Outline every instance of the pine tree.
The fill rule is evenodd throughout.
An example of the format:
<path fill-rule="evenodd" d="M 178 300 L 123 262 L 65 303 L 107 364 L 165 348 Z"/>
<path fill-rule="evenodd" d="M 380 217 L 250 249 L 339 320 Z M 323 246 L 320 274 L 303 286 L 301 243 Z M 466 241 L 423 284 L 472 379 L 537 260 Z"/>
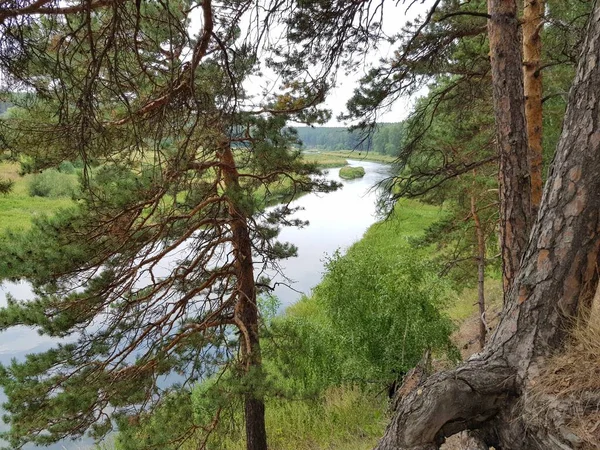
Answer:
<path fill-rule="evenodd" d="M 14 449 L 31 442 L 45 444 L 90 432 L 98 439 L 111 430 L 116 420 L 144 420 L 159 403 L 204 378 L 227 370 L 239 380 L 244 401 L 248 450 L 266 450 L 259 330 L 260 314 L 257 297 L 269 284 L 257 274 L 296 252 L 292 246 L 275 242 L 280 224 L 298 225 L 302 222 L 286 218 L 294 211 L 286 204 L 266 210 L 272 189 L 292 194 L 336 187 L 316 177 L 316 167 L 302 163 L 299 152 L 290 150 L 297 140 L 294 132 L 284 127 L 287 119 L 312 123 L 327 116 L 317 108 L 322 99 L 322 86 L 289 80 L 283 93 L 257 101 L 244 92 L 244 81 L 258 70 L 261 28 L 245 29 L 242 19 L 252 5 L 244 2 L 181 2 L 78 2 L 68 5 L 45 1 L 0 8 L 2 40 L 0 63 L 7 77 L 6 93 L 27 91 L 29 95 L 12 95 L 16 112 L 0 121 L 3 138 L 34 171 L 55 167 L 65 161 L 82 160 L 81 191 L 71 207 L 52 217 L 37 218 L 29 232 L 10 234 L 0 241 L 0 278 L 30 281 L 37 297 L 29 302 L 12 299 L 0 313 L 0 330 L 23 324 L 63 340 L 52 349 L 0 368 L 0 382 L 7 396 L 11 430 L 4 435 Z M 192 11 L 201 11 L 201 27 L 196 37 L 191 27 Z"/>

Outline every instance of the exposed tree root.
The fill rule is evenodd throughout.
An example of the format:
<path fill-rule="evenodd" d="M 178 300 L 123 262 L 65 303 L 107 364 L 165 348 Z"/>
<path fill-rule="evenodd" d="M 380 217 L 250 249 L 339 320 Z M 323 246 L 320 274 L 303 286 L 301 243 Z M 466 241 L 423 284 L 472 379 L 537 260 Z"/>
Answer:
<path fill-rule="evenodd" d="M 456 370 L 434 374 L 423 383 L 398 401 L 394 417 L 384 436 L 375 449 L 380 450 L 424 450 L 437 449 L 444 441 L 446 437 L 466 429 L 477 429 L 498 414 L 517 395 L 515 371 L 503 364 L 488 360 L 473 359 Z"/>

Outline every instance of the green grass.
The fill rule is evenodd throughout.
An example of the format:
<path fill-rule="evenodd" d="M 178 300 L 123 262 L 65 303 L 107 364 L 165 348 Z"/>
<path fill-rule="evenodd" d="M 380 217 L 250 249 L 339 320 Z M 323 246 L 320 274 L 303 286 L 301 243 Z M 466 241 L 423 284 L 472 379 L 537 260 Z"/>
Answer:
<path fill-rule="evenodd" d="M 23 176 L 19 175 L 19 165 L 10 163 L 0 163 L 0 180 L 10 180 L 14 182 L 11 192 L 7 194 L 0 194 L 0 233 L 9 230 L 16 231 L 25 230 L 31 227 L 32 219 L 37 216 L 44 214 L 51 215 L 63 208 L 73 205 L 71 198 L 64 196 L 46 197 L 32 196 L 30 192 L 30 181 L 38 174 L 32 174 Z M 289 177 L 282 177 L 279 181 L 272 183 L 268 190 L 263 186 L 255 192 L 255 197 L 262 206 L 269 206 L 289 199 L 293 193 L 293 184 Z M 60 173 L 60 181 L 68 181 L 70 185 L 76 183 L 77 175 Z M 302 194 L 297 193 L 296 198 Z"/>
<path fill-rule="evenodd" d="M 365 174 L 365 169 L 362 167 L 346 166 L 339 169 L 339 174 L 340 178 L 347 180 L 362 178 Z"/>
<path fill-rule="evenodd" d="M 450 318 L 456 322 L 459 323 L 472 316 L 478 309 L 477 303 L 478 297 L 477 288 L 466 288 L 456 296 L 456 300 L 445 310 Z M 501 307 L 503 300 L 502 280 L 489 277 L 485 281 L 485 292 L 486 310 L 493 308 Z"/>
<path fill-rule="evenodd" d="M 315 163 L 318 167 L 323 168 L 331 168 L 342 167 L 348 164 L 347 160 L 342 156 L 337 154 L 317 152 L 310 151 L 303 153 L 303 157 L 307 162 L 311 162 Z"/>
<path fill-rule="evenodd" d="M 371 226 L 367 231 L 360 242 L 365 242 L 365 245 L 375 245 L 380 247 L 382 251 L 390 247 L 397 249 L 406 246 L 409 240 L 422 234 L 426 228 L 442 217 L 443 211 L 442 207 L 424 204 L 414 200 L 406 199 L 401 199 L 397 203 L 392 213 L 389 218 Z"/>
<path fill-rule="evenodd" d="M 0 166 L 0 178 L 9 179 L 15 182 L 12 191 L 8 194 L 4 195 L 0 195 L 0 233 L 9 230 L 19 231 L 30 228 L 32 219 L 36 216 L 55 213 L 59 209 L 67 207 L 74 203 L 70 198 L 50 198 L 34 197 L 30 196 L 28 188 L 29 182 L 33 175 L 20 176 L 18 173 L 19 168 L 17 164 L 3 163 Z"/>
<path fill-rule="evenodd" d="M 357 450 L 372 448 L 383 433 L 388 420 L 386 413 L 387 403 L 384 398 L 351 386 L 343 386 L 326 390 L 318 401 L 291 401 L 271 400 L 266 403 L 266 423 L 270 449 L 277 450 L 317 450 L 334 449 Z"/>
<path fill-rule="evenodd" d="M 348 164 L 347 159 L 363 160 L 384 163 L 391 163 L 395 161 L 395 158 L 393 157 L 372 152 L 364 152 L 343 150 L 341 151 L 328 151 L 308 150 L 303 153 L 304 160 L 314 162 L 321 168 L 334 168 L 346 166 Z"/>

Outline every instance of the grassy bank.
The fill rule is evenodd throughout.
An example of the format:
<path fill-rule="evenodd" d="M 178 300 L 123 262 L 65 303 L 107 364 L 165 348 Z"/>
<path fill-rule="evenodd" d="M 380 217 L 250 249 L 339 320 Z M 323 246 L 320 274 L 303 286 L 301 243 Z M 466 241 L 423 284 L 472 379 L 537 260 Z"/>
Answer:
<path fill-rule="evenodd" d="M 342 167 L 348 164 L 348 159 L 370 161 L 384 163 L 393 163 L 396 159 L 393 157 L 372 152 L 363 152 L 343 150 L 341 151 L 326 151 L 308 150 L 303 153 L 305 160 L 315 162 L 320 168 L 329 168 Z"/>
<path fill-rule="evenodd" d="M 342 167 L 348 164 L 346 158 L 340 155 L 333 153 L 326 153 L 310 151 L 303 153 L 304 160 L 308 162 L 315 163 L 318 167 L 323 168 L 331 168 Z"/>
<path fill-rule="evenodd" d="M 347 159 L 360 160 L 384 163 L 393 163 L 396 159 L 395 157 L 381 154 L 373 152 L 363 152 L 347 150 L 343 150 L 338 152 L 325 152 L 324 155 L 337 155 Z"/>

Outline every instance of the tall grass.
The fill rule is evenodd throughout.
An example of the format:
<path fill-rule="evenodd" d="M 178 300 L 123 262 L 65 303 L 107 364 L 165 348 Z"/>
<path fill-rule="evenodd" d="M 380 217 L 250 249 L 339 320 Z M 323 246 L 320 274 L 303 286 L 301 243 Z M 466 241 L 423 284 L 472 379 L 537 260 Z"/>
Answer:
<path fill-rule="evenodd" d="M 303 450 L 340 449 L 355 450 L 372 448 L 383 432 L 388 419 L 386 415 L 386 402 L 383 396 L 348 385 L 326 389 L 320 398 L 314 401 L 270 400 L 266 406 L 266 417 L 270 448 L 274 450 Z"/>

